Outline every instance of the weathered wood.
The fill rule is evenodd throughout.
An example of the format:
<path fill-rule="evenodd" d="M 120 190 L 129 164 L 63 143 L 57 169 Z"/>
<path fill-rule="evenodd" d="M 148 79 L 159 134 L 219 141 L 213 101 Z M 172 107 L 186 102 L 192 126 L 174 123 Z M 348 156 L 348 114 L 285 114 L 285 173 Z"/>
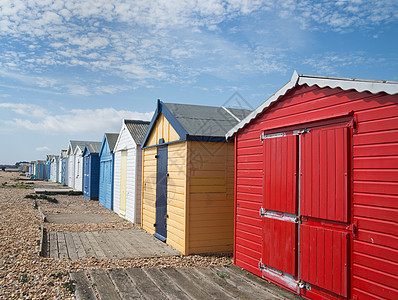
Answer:
<path fill-rule="evenodd" d="M 225 280 L 228 281 L 234 284 L 237 288 L 246 293 L 248 293 L 255 299 L 273 298 L 276 295 L 271 294 L 265 290 L 260 288 L 254 284 L 255 283 L 249 281 L 228 269 L 229 268 L 221 267 L 214 267 L 214 271 L 220 273 L 226 274 L 229 278 Z"/>
<path fill-rule="evenodd" d="M 200 282 L 200 287 L 206 286 L 206 293 L 210 294 L 212 299 L 236 299 L 215 282 L 214 281 L 214 276 L 205 276 L 193 268 L 189 268 L 191 269 L 185 269 L 185 275 L 192 281 L 198 283 Z"/>
<path fill-rule="evenodd" d="M 58 251 L 58 255 L 60 259 L 65 259 L 69 258 L 68 251 L 64 234 L 64 232 L 57 232 Z"/>
<path fill-rule="evenodd" d="M 116 258 L 116 256 L 112 251 L 108 245 L 105 241 L 105 239 L 100 235 L 98 231 L 93 231 L 95 232 L 92 232 L 93 237 L 95 238 L 98 244 L 107 258 L 112 259 Z"/>
<path fill-rule="evenodd" d="M 94 257 L 95 259 L 96 255 L 96 254 L 90 242 L 87 237 L 87 233 L 85 232 L 79 232 L 78 234 L 80 239 L 82 243 L 82 245 L 85 251 L 88 258 Z"/>
<path fill-rule="evenodd" d="M 48 235 L 49 239 L 48 237 L 50 248 L 50 253 L 49 257 L 54 258 L 58 258 L 58 245 L 56 236 L 56 232 L 49 232 Z"/>
<path fill-rule="evenodd" d="M 161 271 L 167 275 L 173 282 L 179 286 L 179 288 L 183 290 L 187 295 L 195 299 L 211 299 L 212 297 L 204 291 L 201 287 L 197 285 L 185 276 L 185 270 L 183 269 L 162 269 Z"/>
<path fill-rule="evenodd" d="M 111 299 L 113 300 L 122 299 L 117 292 L 111 280 L 105 270 L 97 269 L 91 269 L 93 270 L 89 270 L 89 275 L 90 273 L 91 278 L 95 285 L 95 287 L 98 292 L 100 299 L 107 300 Z"/>
<path fill-rule="evenodd" d="M 118 238 L 120 242 L 121 243 L 122 243 L 129 255 L 128 254 L 128 258 L 139 257 L 140 254 L 139 253 L 135 247 L 129 243 L 128 242 L 125 237 L 121 235 L 121 231 L 115 231 L 115 234 Z"/>
<path fill-rule="evenodd" d="M 164 280 L 168 278 L 165 274 L 158 269 L 143 269 L 143 270 L 147 275 L 157 286 L 169 299 L 177 299 L 181 300 L 186 299 L 192 299 L 180 288 L 179 288 L 177 284 L 170 280 Z"/>
<path fill-rule="evenodd" d="M 115 245 L 111 238 L 111 236 L 106 232 L 102 232 L 101 235 L 104 242 L 109 248 L 112 253 L 113 257 L 114 258 L 118 259 L 122 259 L 126 257 L 123 257 L 123 253 L 119 250 L 119 245 Z"/>
<path fill-rule="evenodd" d="M 131 257 L 128 251 L 117 234 L 115 233 L 118 231 L 106 231 L 104 233 L 108 240 L 117 250 L 120 256 L 118 257 L 121 258 L 129 258 Z"/>
<path fill-rule="evenodd" d="M 44 257 L 46 253 L 45 252 L 46 248 L 45 250 L 46 245 L 45 244 L 46 230 L 45 230 L 43 225 L 41 225 L 40 231 L 40 235 L 39 252 L 39 256 Z"/>
<path fill-rule="evenodd" d="M 98 243 L 96 239 L 92 233 L 93 232 L 86 232 L 86 236 L 90 243 L 92 247 L 96 254 L 96 258 L 103 259 L 107 258 L 106 254 L 104 252 Z"/>
<path fill-rule="evenodd" d="M 229 270 L 235 274 L 246 280 L 248 280 L 259 287 L 260 288 L 281 299 L 302 299 L 300 296 L 296 295 L 281 287 L 270 283 L 267 281 L 235 265 L 230 265 L 232 266 L 225 267 L 223 268 Z"/>
<path fill-rule="evenodd" d="M 71 232 L 72 237 L 75 245 L 76 251 L 77 254 L 79 259 L 87 259 L 87 256 L 81 241 L 79 236 L 77 232 Z"/>
<path fill-rule="evenodd" d="M 212 269 L 208 268 L 196 268 L 195 270 L 204 277 L 208 278 L 214 283 L 221 287 L 226 293 L 230 295 L 236 299 L 255 299 L 249 295 L 245 292 L 237 288 L 235 284 L 229 280 L 224 279 L 217 275 Z M 202 277 L 198 277 L 201 279 L 202 281 Z"/>
<path fill-rule="evenodd" d="M 71 232 L 64 232 L 64 233 L 66 244 L 68 251 L 69 258 L 73 260 L 78 259 L 78 257 L 76 249 Z"/>
<path fill-rule="evenodd" d="M 92 288 L 91 284 L 88 279 L 87 276 L 84 271 L 77 271 L 79 272 L 74 272 L 70 274 L 71 279 L 76 282 L 75 283 L 76 288 L 75 292 L 75 296 L 77 300 L 86 300 L 97 299 Z"/>
<path fill-rule="evenodd" d="M 108 269 L 108 274 L 113 282 L 120 295 L 124 300 L 135 299 L 143 299 L 142 297 L 128 275 L 121 269 L 110 269 L 109 271 Z"/>
<path fill-rule="evenodd" d="M 166 299 L 166 297 L 162 294 L 160 290 L 153 281 L 148 278 L 148 277 L 141 269 L 137 268 L 130 268 L 132 269 L 127 269 L 126 272 L 134 283 L 137 288 L 143 297 L 147 299 L 151 299 L 155 300 L 160 299 Z"/>

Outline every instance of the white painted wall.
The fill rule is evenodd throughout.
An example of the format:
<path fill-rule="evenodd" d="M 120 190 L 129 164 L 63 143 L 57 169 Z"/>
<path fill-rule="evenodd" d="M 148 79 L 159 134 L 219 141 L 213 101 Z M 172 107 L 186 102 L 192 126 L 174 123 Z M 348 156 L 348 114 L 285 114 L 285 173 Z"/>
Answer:
<path fill-rule="evenodd" d="M 61 182 L 62 166 L 62 162 L 63 158 L 64 157 L 60 156 L 58 162 L 58 169 L 57 182 L 59 183 Z"/>
<path fill-rule="evenodd" d="M 120 215 L 120 188 L 121 166 L 121 150 L 127 150 L 127 172 L 126 195 L 126 215 L 122 217 L 134 223 L 140 223 L 141 219 L 141 197 L 137 198 L 137 193 L 141 194 L 141 191 L 137 192 L 137 146 L 124 124 L 123 126 L 114 150 L 115 155 L 114 174 L 114 211 Z M 141 151 L 139 147 L 138 148 Z"/>
<path fill-rule="evenodd" d="M 74 188 L 75 174 L 74 170 L 75 166 L 75 156 L 72 154 L 71 154 L 68 159 L 68 180 L 67 185 L 72 188 Z"/>
<path fill-rule="evenodd" d="M 82 151 L 78 146 L 75 151 L 75 171 L 74 188 L 79 191 L 82 191 L 82 187 L 83 183 L 82 184 L 83 178 L 83 162 Z"/>

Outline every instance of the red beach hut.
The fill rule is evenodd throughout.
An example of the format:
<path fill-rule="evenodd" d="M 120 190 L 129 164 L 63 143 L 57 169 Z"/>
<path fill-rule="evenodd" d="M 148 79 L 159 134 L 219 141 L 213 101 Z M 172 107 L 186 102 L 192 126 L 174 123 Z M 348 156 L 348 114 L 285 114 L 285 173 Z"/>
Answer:
<path fill-rule="evenodd" d="M 316 299 L 398 299 L 398 82 L 298 75 L 295 71 L 291 80 L 253 112 L 227 133 L 226 137 L 235 139 L 235 219 L 234 264 L 307 298 Z"/>

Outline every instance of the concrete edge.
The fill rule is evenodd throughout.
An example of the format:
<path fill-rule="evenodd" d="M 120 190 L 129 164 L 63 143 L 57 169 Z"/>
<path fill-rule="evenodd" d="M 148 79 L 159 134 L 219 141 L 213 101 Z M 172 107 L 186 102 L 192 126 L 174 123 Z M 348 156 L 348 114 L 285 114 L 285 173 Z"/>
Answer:
<path fill-rule="evenodd" d="M 46 231 L 43 224 L 42 223 L 41 228 L 40 240 L 39 249 L 39 255 L 40 257 L 44 257 L 45 255 L 44 245 L 45 233 Z"/>
<path fill-rule="evenodd" d="M 38 210 L 40 215 L 43 221 L 43 222 L 47 222 L 47 219 L 45 215 L 42 211 L 40 206 L 39 205 Z"/>

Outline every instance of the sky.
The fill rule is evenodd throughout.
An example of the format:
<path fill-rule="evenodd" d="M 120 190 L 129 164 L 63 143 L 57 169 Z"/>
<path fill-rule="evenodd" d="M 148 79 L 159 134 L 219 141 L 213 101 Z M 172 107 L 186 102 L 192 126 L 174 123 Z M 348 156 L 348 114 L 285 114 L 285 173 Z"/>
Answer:
<path fill-rule="evenodd" d="M 165 102 L 234 107 L 255 108 L 289 81 L 294 71 L 303 74 L 398 81 L 398 0 L 324 0 L 320 1 L 300 0 L 187 0 L 183 1 L 171 0 L 0 0 L 0 164 L 12 164 L 18 161 L 44 159 L 47 154 L 59 154 L 62 149 L 67 149 L 69 140 L 84 140 L 101 141 L 105 132 L 120 132 L 123 118 L 150 120 L 155 109 L 157 98 Z"/>

